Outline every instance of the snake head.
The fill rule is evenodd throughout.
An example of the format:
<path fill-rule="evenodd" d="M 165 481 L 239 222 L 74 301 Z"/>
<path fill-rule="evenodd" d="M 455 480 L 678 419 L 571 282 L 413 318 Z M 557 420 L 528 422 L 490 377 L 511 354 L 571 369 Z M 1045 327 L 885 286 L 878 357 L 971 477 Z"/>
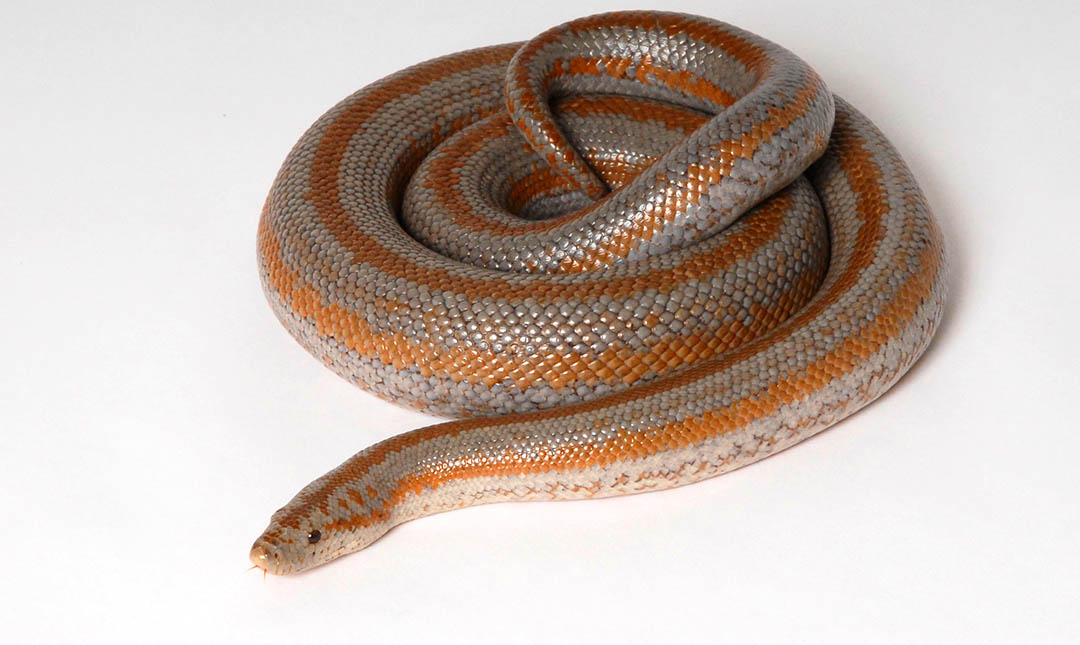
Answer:
<path fill-rule="evenodd" d="M 283 575 L 297 573 L 323 564 L 341 556 L 363 549 L 384 534 L 393 524 L 388 513 L 383 510 L 384 502 L 371 486 L 365 486 L 367 497 L 358 491 L 356 482 L 343 481 L 342 471 L 353 463 L 356 458 L 307 485 L 287 504 L 273 514 L 269 524 L 252 546 L 249 557 L 253 564 L 270 574 Z"/>
<path fill-rule="evenodd" d="M 296 528 L 277 525 L 273 521 L 252 546 L 249 557 L 252 563 L 266 572 L 276 575 L 285 575 L 299 572 L 331 560 L 334 556 L 328 556 L 326 552 L 331 540 L 322 540 L 323 532 L 318 529 L 307 530 L 303 528 Z"/>

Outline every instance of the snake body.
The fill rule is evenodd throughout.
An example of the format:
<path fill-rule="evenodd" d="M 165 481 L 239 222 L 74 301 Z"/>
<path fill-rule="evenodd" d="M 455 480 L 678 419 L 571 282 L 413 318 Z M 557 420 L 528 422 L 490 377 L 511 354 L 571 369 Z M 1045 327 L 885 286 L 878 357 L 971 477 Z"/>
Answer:
<path fill-rule="evenodd" d="M 816 73 L 791 53 L 751 33 L 708 19 L 669 13 L 626 12 L 576 19 L 528 41 L 462 52 L 420 64 L 361 89 L 322 116 L 295 145 L 274 182 L 260 220 L 257 256 L 264 289 L 276 315 L 303 345 L 338 374 L 384 398 L 459 420 L 414 430 L 370 446 L 304 488 L 274 516 L 251 550 L 252 562 L 273 574 L 295 573 L 365 547 L 399 523 L 445 510 L 498 501 L 594 498 L 667 488 L 712 477 L 766 457 L 813 435 L 872 401 L 896 382 L 926 348 L 942 315 L 946 266 L 941 233 L 917 184 L 897 152 L 869 120 L 828 90 Z"/>

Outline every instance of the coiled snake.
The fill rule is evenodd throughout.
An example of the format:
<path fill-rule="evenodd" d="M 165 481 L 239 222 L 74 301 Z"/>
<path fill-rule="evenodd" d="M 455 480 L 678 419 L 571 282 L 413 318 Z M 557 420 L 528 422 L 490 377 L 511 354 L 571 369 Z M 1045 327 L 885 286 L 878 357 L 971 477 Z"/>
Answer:
<path fill-rule="evenodd" d="M 401 522 L 440 511 L 489 502 L 602 497 L 684 485 L 743 466 L 806 439 L 875 399 L 895 382 L 927 347 L 942 313 L 946 270 L 941 234 L 918 186 L 899 155 L 870 121 L 829 91 L 815 72 L 791 53 L 755 35 L 713 20 L 669 13 L 625 12 L 583 18 L 550 30 L 530 41 L 461 52 L 417 65 L 358 90 L 319 119 L 293 148 L 273 184 L 258 227 L 258 261 L 266 296 L 283 324 L 309 351 L 341 376 L 387 399 L 460 420 L 415 430 L 372 445 L 306 487 L 278 512 L 251 549 L 251 561 L 272 574 L 294 573 L 363 548 Z"/>

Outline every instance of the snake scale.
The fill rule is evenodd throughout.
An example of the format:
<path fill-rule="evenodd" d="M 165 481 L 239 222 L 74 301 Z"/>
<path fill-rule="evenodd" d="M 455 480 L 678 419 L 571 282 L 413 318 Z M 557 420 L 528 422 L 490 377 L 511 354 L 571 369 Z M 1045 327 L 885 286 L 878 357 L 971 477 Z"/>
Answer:
<path fill-rule="evenodd" d="M 898 153 L 867 118 L 830 92 L 817 74 L 793 54 L 763 38 L 714 20 L 671 13 L 622 12 L 575 19 L 529 41 L 466 51 L 418 64 L 357 91 L 322 116 L 294 146 L 273 184 L 258 226 L 258 262 L 264 289 L 276 315 L 300 343 L 339 375 L 388 400 L 459 420 L 414 430 L 370 446 L 307 486 L 275 514 L 251 550 L 251 561 L 271 574 L 296 573 L 365 547 L 399 523 L 440 511 L 499 501 L 595 498 L 681 486 L 739 468 L 804 440 L 869 403 L 893 385 L 925 350 L 943 313 L 946 266 L 942 236 L 923 195 Z"/>

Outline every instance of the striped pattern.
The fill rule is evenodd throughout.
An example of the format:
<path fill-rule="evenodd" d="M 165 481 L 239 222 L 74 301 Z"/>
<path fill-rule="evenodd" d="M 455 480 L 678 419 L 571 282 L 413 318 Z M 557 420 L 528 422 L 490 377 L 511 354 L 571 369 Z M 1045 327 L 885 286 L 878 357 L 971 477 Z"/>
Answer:
<path fill-rule="evenodd" d="M 628 12 L 587 18 L 552 29 L 532 41 L 465 52 L 417 65 L 360 90 L 324 115 L 300 140 L 278 174 L 259 223 L 259 265 L 268 299 L 285 326 L 311 353 L 347 379 L 383 397 L 461 420 L 416 430 L 374 445 L 310 484 L 276 514 L 252 548 L 251 560 L 272 574 L 294 573 L 361 549 L 401 522 L 448 509 L 497 501 L 601 497 L 683 485 L 745 465 L 807 438 L 873 400 L 895 382 L 926 348 L 942 313 L 945 269 L 942 238 L 922 194 L 896 151 L 867 119 L 828 91 L 819 77 L 788 51 L 729 25 L 685 15 Z"/>

